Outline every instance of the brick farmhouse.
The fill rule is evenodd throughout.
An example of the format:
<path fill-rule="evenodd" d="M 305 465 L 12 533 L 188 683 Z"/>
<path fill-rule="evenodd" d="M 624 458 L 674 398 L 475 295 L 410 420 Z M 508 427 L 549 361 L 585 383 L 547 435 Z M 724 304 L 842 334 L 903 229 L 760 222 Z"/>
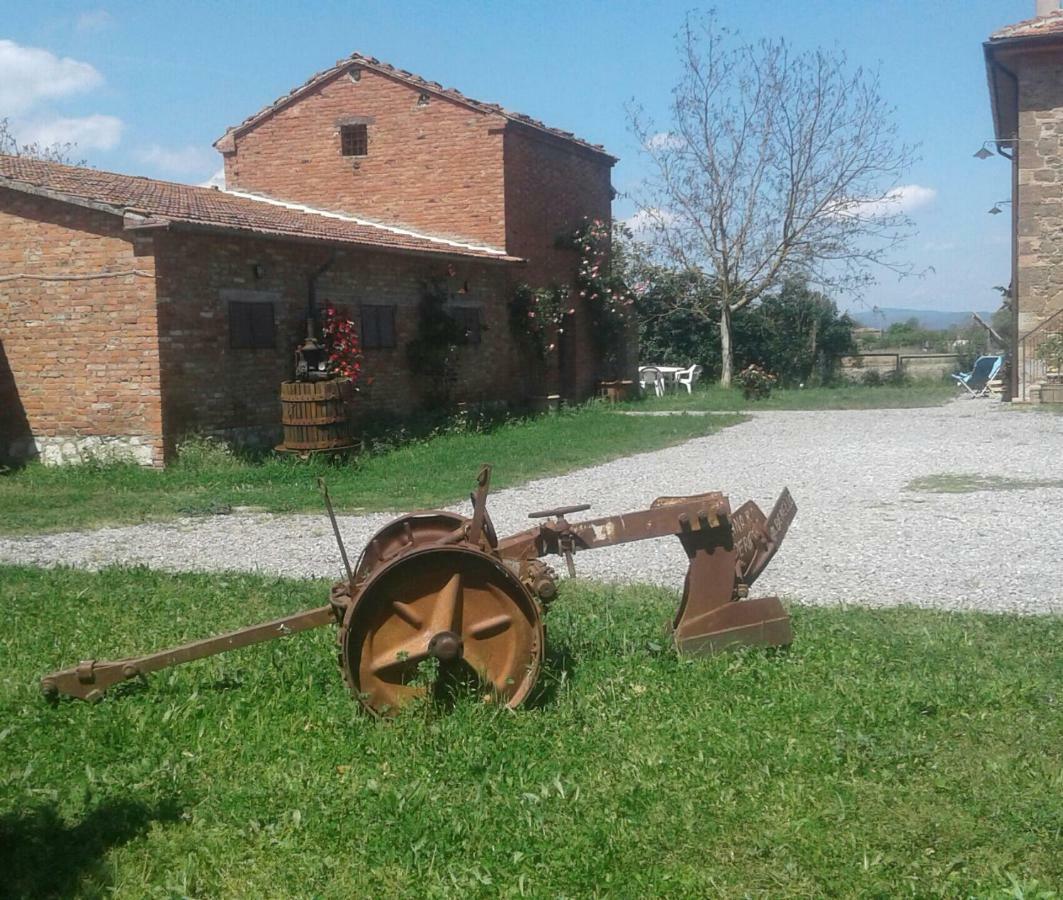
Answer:
<path fill-rule="evenodd" d="M 144 464 L 162 465 L 187 433 L 210 433 L 249 443 L 275 439 L 280 430 L 279 384 L 292 375 L 292 353 L 304 334 L 310 280 L 319 299 L 332 302 L 359 326 L 371 387 L 357 402 L 363 410 L 408 413 L 423 404 L 423 387 L 409 370 L 406 346 L 415 333 L 423 282 L 441 279 L 448 287 L 448 309 L 467 329 L 471 340 L 458 350 L 456 397 L 466 401 L 520 401 L 557 390 L 569 399 L 585 399 L 603 373 L 591 339 L 589 311 L 577 305 L 554 353 L 539 361 L 513 326 L 510 308 L 515 288 L 521 281 L 536 287 L 571 283 L 579 258 L 557 242 L 589 218 L 610 222 L 612 157 L 597 145 L 355 53 L 231 129 L 215 145 L 224 157 L 226 188 L 198 187 L 0 155 L 0 458 L 66 461 L 114 446 Z"/>
<path fill-rule="evenodd" d="M 1058 0 L 1038 0 L 1034 18 L 997 30 L 984 45 L 997 151 L 1010 160 L 1012 180 L 1012 268 L 1011 289 L 1015 339 L 1013 355 L 1011 394 L 1016 401 L 1039 401 L 1052 389 L 1045 384 L 1058 378 L 1037 351 L 1046 340 L 1063 334 L 1063 244 L 1059 239 L 1063 229 L 1063 13 Z"/>

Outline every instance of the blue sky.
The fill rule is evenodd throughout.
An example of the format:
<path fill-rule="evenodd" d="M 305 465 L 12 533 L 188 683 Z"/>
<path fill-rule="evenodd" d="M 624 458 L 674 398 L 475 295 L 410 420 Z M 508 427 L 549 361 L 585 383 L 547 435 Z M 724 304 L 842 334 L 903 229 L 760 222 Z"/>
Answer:
<path fill-rule="evenodd" d="M 497 102 L 604 145 L 622 160 L 614 171 L 618 219 L 634 212 L 622 194 L 638 183 L 643 173 L 626 121 L 624 105 L 634 97 L 662 121 L 677 70 L 673 36 L 691 2 L 393 2 L 215 3 L 211 2 L 96 2 L 7 3 L 0 25 L 0 116 L 8 116 L 24 138 L 80 136 L 79 155 L 98 168 L 195 183 L 206 181 L 221 165 L 210 144 L 229 127 L 356 49 L 483 100 Z M 919 232 L 903 250 L 916 269 L 933 268 L 924 278 L 903 280 L 884 272 L 859 305 L 963 310 L 995 308 L 994 285 L 1008 282 L 1010 215 L 986 215 L 993 203 L 1010 195 L 1008 164 L 1000 157 L 981 162 L 971 155 L 992 134 L 981 42 L 995 29 L 1033 15 L 1034 0 L 795 0 L 789 3 L 724 0 L 715 4 L 721 19 L 751 38 L 784 36 L 801 49 L 819 46 L 845 50 L 852 63 L 880 68 L 884 95 L 895 106 L 903 139 L 920 145 L 921 158 L 905 180 Z"/>

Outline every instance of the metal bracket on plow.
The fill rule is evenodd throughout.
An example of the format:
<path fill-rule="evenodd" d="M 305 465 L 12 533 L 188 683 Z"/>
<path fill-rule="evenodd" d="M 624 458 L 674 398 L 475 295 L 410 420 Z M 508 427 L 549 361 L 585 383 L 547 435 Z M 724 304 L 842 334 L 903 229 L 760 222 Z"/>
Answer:
<path fill-rule="evenodd" d="M 751 501 L 732 513 L 727 497 L 719 492 L 657 498 L 648 509 L 576 523 L 567 522 L 564 515 L 579 508 L 567 507 L 531 514 L 551 518 L 536 529 L 507 537 L 498 544 L 502 558 L 523 561 L 551 554 L 563 556 L 569 565 L 575 552 L 672 535 L 678 537 L 690 559 L 682 598 L 671 628 L 678 650 L 689 653 L 711 653 L 733 644 L 784 645 L 793 641 L 789 618 L 777 597 L 747 599 L 749 588 L 777 552 L 797 509 L 789 491 L 784 489 L 768 517 Z"/>

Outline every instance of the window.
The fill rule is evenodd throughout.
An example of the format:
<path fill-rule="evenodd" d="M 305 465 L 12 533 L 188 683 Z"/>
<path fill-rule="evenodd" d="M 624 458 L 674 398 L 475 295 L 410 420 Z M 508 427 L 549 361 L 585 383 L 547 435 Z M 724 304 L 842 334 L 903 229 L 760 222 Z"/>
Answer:
<path fill-rule="evenodd" d="M 341 143 L 341 152 L 343 156 L 367 156 L 368 150 L 368 126 L 364 124 L 342 125 L 340 129 Z"/>
<path fill-rule="evenodd" d="M 468 344 L 477 345 L 481 343 L 481 333 L 483 329 L 479 307 L 472 307 L 460 306 L 452 307 L 449 311 L 451 316 L 462 330 Z"/>
<path fill-rule="evenodd" d="M 259 302 L 229 301 L 228 305 L 229 321 L 230 347 L 234 349 L 269 349 L 275 347 L 275 327 L 274 306 L 272 302 Z"/>
<path fill-rule="evenodd" d="M 396 347 L 395 316 L 395 307 L 390 305 L 361 305 L 361 332 L 360 336 L 362 349 L 366 350 L 379 349 L 390 349 Z"/>

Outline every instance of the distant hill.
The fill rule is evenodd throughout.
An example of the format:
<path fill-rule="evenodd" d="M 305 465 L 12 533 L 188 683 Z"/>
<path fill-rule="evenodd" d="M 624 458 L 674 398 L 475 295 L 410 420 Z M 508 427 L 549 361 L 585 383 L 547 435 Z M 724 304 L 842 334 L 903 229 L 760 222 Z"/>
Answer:
<path fill-rule="evenodd" d="M 947 330 L 957 325 L 961 326 L 970 323 L 972 311 L 925 310 L 901 308 L 880 308 L 875 311 L 864 309 L 852 309 L 848 314 L 858 325 L 873 328 L 883 328 L 899 322 L 904 322 L 913 317 L 919 320 L 921 327 L 930 330 Z M 987 311 L 977 311 L 984 320 L 988 321 L 992 313 Z"/>

